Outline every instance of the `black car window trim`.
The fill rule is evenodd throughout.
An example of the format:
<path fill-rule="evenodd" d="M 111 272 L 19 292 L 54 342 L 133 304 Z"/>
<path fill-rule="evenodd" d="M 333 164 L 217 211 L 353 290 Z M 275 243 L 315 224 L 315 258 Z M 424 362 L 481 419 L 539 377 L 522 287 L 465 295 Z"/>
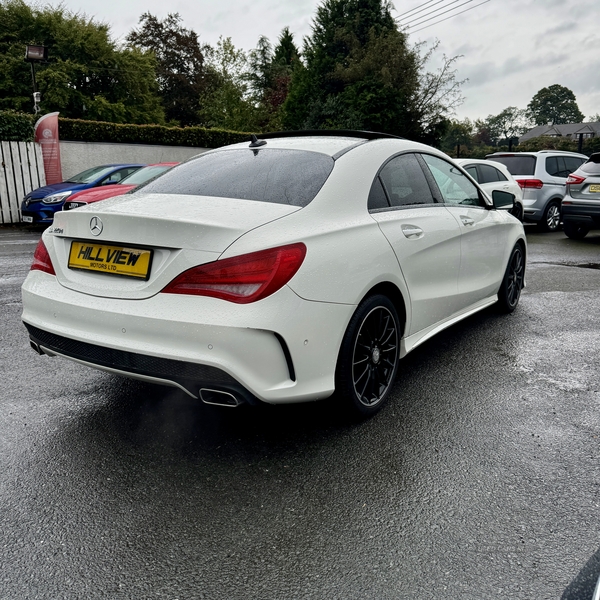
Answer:
<path fill-rule="evenodd" d="M 427 164 L 421 156 L 428 155 L 448 163 L 453 167 L 457 166 L 442 157 L 436 154 L 425 152 L 418 153 L 415 153 L 420 162 L 431 187 L 435 186 L 440 199 L 435 201 L 445 206 L 459 206 L 457 207 L 464 206 L 470 208 L 477 208 L 485 210 L 489 210 L 494 208 L 494 206 L 487 203 L 484 196 L 482 195 L 482 191 L 479 187 L 479 184 L 475 183 L 479 198 L 483 205 L 464 205 L 447 203 L 443 200 L 443 196 Z"/>
<path fill-rule="evenodd" d="M 369 209 L 369 213 L 377 213 L 385 211 L 415 209 L 413 208 L 436 207 L 443 203 L 436 199 L 434 191 L 440 192 L 438 191 L 437 186 L 433 187 L 430 174 L 423 167 L 422 159 L 420 158 L 419 153 L 412 150 L 406 150 L 397 153 L 386 160 L 380 167 L 375 177 L 371 186 L 372 187 L 376 179 L 380 178 L 380 174 L 389 162 L 402 155 L 414 155 L 417 159 L 422 171 L 429 186 L 433 201 L 430 203 L 419 203 L 396 206 L 391 204 L 389 196 L 385 186 L 381 183 L 382 186 L 387 199 L 390 206 L 386 208 Z"/>

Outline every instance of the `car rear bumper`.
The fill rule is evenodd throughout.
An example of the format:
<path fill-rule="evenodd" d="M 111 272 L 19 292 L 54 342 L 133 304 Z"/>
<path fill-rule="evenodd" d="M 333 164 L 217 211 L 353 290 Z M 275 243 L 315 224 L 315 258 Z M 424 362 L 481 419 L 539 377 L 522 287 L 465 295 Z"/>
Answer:
<path fill-rule="evenodd" d="M 600 228 L 600 204 L 589 205 L 577 204 L 563 204 L 562 209 L 562 220 L 566 223 L 570 223 L 591 229 L 595 229 Z"/>
<path fill-rule="evenodd" d="M 56 277 L 39 271 L 31 271 L 23 286 L 23 319 L 33 341 L 42 349 L 101 369 L 175 385 L 198 398 L 201 388 L 238 392 L 249 401 L 254 397 L 269 403 L 287 403 L 318 399 L 330 396 L 334 389 L 334 375 L 341 338 L 355 308 L 351 305 L 311 302 L 301 299 L 287 285 L 272 296 L 248 305 L 239 305 L 212 298 L 161 293 L 144 300 L 126 300 L 96 297 L 67 289 L 59 284 Z"/>

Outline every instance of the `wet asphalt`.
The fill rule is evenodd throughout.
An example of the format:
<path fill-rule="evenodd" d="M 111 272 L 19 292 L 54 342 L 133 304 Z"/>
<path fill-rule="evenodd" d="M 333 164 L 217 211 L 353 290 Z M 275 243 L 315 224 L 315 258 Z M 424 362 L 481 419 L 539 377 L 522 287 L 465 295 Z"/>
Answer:
<path fill-rule="evenodd" d="M 508 317 L 487 309 L 437 336 L 403 359 L 391 402 L 374 418 L 361 424 L 347 422 L 332 403 L 230 410 L 206 407 L 178 391 L 97 372 L 59 358 L 40 357 L 31 350 L 21 318 L 20 286 L 27 273 L 39 232 L 0 227 L 0 599 L 349 599 L 591 599 L 600 570 L 600 339 L 600 231 L 576 243 L 562 233 L 542 234 L 527 226 L 529 248 L 528 285 L 517 311 Z"/>

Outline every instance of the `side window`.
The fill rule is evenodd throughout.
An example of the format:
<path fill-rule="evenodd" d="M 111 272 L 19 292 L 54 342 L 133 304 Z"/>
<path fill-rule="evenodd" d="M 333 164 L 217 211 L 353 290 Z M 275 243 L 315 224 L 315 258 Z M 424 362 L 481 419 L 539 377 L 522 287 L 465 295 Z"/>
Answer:
<path fill-rule="evenodd" d="M 368 209 L 373 210 L 389 208 L 389 204 L 379 176 L 377 176 L 374 181 L 371 188 L 368 199 Z"/>
<path fill-rule="evenodd" d="M 548 157 L 546 160 L 546 170 L 549 175 L 554 176 L 558 173 L 559 168 L 558 166 L 558 162 L 556 157 Z"/>
<path fill-rule="evenodd" d="M 564 157 L 548 157 L 546 160 L 546 170 L 550 176 L 561 177 L 566 178 L 571 173 L 566 166 Z"/>
<path fill-rule="evenodd" d="M 469 167 L 465 167 L 465 169 L 474 180 L 480 183 L 479 176 L 476 166 L 467 166 Z"/>
<path fill-rule="evenodd" d="M 404 154 L 394 158 L 387 163 L 379 174 L 392 206 L 402 206 L 433 203 L 434 201 L 428 182 L 416 157 L 412 154 Z"/>
<path fill-rule="evenodd" d="M 566 168 L 569 172 L 569 174 L 577 170 L 585 161 L 585 159 L 574 157 L 564 157 Z"/>
<path fill-rule="evenodd" d="M 127 168 L 120 169 L 114 172 L 108 177 L 102 181 L 102 185 L 114 184 L 118 183 L 126 177 L 136 171 L 139 167 L 129 167 Z"/>
<path fill-rule="evenodd" d="M 506 181 L 507 179 L 501 171 L 490 165 L 480 165 L 479 167 L 482 172 L 482 179 L 481 183 L 490 183 L 500 181 Z"/>
<path fill-rule="evenodd" d="M 444 202 L 448 204 L 457 205 L 484 206 L 484 202 L 480 196 L 477 188 L 453 165 L 440 158 L 425 154 L 424 153 L 423 158 L 430 170 L 432 175 L 436 182 L 442 195 Z"/>

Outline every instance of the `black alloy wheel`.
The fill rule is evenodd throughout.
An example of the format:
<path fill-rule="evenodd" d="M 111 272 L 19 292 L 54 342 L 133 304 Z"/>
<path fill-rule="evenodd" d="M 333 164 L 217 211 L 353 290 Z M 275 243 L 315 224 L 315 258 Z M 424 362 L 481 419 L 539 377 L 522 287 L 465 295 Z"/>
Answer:
<path fill-rule="evenodd" d="M 372 415 L 380 409 L 389 393 L 397 372 L 401 333 L 397 312 L 393 304 L 386 296 L 376 295 L 368 298 L 358 307 L 350 322 L 342 343 L 336 374 L 336 390 L 350 406 L 355 415 L 364 417 Z"/>
<path fill-rule="evenodd" d="M 514 311 L 517 307 L 524 284 L 525 268 L 525 257 L 523 249 L 521 245 L 517 243 L 512 252 L 508 264 L 498 295 L 499 307 L 503 312 L 510 313 Z"/>

